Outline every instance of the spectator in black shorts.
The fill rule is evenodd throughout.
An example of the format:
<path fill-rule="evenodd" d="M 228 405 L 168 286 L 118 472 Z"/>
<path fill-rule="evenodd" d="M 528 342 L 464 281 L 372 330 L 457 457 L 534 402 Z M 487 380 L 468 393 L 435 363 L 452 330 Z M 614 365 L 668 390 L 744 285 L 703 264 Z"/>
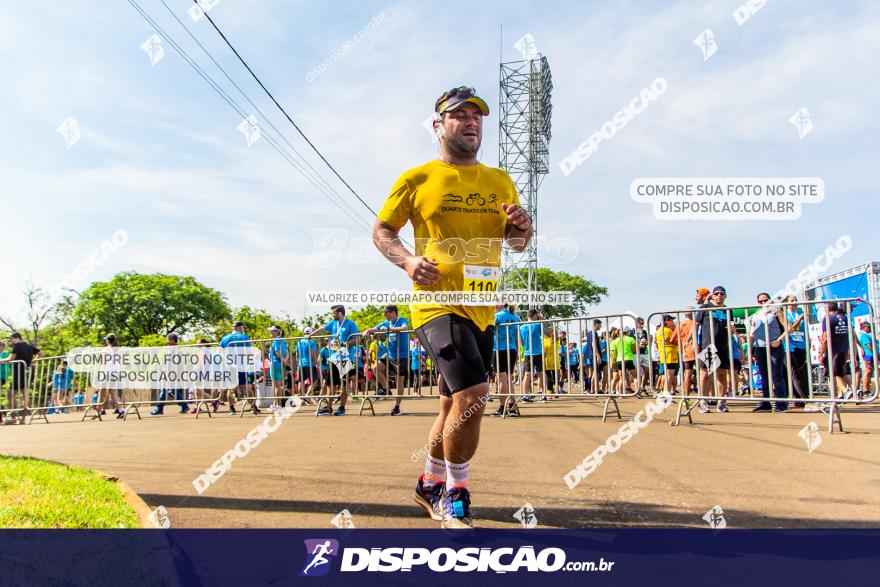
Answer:
<path fill-rule="evenodd" d="M 540 315 L 534 308 L 527 311 L 527 322 L 519 326 L 520 346 L 523 351 L 523 388 L 525 393 L 531 394 L 533 378 L 537 379 L 539 391 L 545 390 L 543 350 L 543 338 L 544 328 L 542 324 L 538 322 Z M 527 394 L 522 401 L 531 402 L 533 397 Z"/>
<path fill-rule="evenodd" d="M 43 352 L 35 346 L 23 341 L 19 332 L 12 332 L 9 339 L 11 347 L 9 355 L 5 359 L 0 359 L 0 363 L 10 363 L 10 384 L 7 392 L 8 408 L 13 409 L 22 409 L 18 414 L 18 423 L 23 424 L 28 413 L 27 404 L 28 373 L 32 360 L 43 356 Z M 21 401 L 18 401 L 17 395 L 21 395 Z M 5 423 L 15 423 L 9 420 Z"/>
<path fill-rule="evenodd" d="M 374 333 L 387 335 L 388 358 L 384 361 L 379 361 L 376 373 L 379 385 L 390 391 L 389 375 L 393 374 L 395 377 L 398 391 L 394 407 L 391 412 L 391 416 L 397 416 L 401 414 L 400 406 L 406 383 L 410 380 L 409 357 L 409 334 L 410 326 L 407 319 L 399 315 L 397 306 L 392 304 L 385 307 L 384 314 L 385 320 L 374 327 L 364 330 L 363 335 L 368 336 Z M 393 370 L 393 373 L 389 374 L 389 370 Z"/>
<path fill-rule="evenodd" d="M 501 416 L 505 414 L 505 406 L 509 406 L 506 415 L 519 416 L 519 412 L 514 402 L 509 396 L 512 375 L 518 358 L 518 326 L 520 319 L 511 309 L 509 305 L 505 304 L 496 306 L 495 320 L 495 332 L 493 346 L 492 370 L 497 377 L 497 387 L 500 404 L 493 416 Z"/>
<path fill-rule="evenodd" d="M 830 372 L 833 376 L 832 391 L 835 397 L 844 397 L 852 393 L 852 383 L 849 365 L 850 355 L 850 344 L 854 344 L 852 331 L 848 322 L 845 309 L 835 302 L 827 303 L 827 317 L 822 321 L 822 334 L 820 340 L 820 348 L 819 363 L 828 368 L 827 358 L 830 354 L 831 360 Z M 830 336 L 827 334 L 830 327 Z"/>
<path fill-rule="evenodd" d="M 695 321 L 699 328 L 697 344 L 697 365 L 700 371 L 700 393 L 707 396 L 726 397 L 728 393 L 728 380 L 730 368 L 729 329 L 728 325 L 731 320 L 731 315 L 724 305 L 727 294 L 724 286 L 717 286 L 713 289 L 709 302 L 702 304 L 695 316 Z M 726 402 L 720 398 L 717 405 L 718 412 L 728 412 Z M 699 410 L 704 413 L 710 410 L 707 400 L 700 401 Z"/>
<path fill-rule="evenodd" d="M 602 321 L 596 318 L 593 322 L 593 330 L 587 334 L 584 340 L 583 348 L 586 349 L 586 353 L 582 353 L 591 361 L 591 367 L 586 375 L 590 380 L 590 385 L 592 393 L 598 393 L 600 389 L 600 383 L 604 378 L 605 363 L 602 359 L 602 354 L 600 348 L 602 335 L 600 331 L 602 327 Z"/>

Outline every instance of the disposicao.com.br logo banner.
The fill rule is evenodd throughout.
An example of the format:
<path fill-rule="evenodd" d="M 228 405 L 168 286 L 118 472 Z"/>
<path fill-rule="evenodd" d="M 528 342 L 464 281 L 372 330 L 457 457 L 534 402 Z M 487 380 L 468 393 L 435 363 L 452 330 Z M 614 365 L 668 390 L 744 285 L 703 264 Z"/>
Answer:
<path fill-rule="evenodd" d="M 432 548 L 420 547 L 345 547 L 340 550 L 337 540 L 323 538 L 305 540 L 307 559 L 300 576 L 324 576 L 333 568 L 333 561 L 338 557 L 340 561 L 338 571 L 344 573 L 366 572 L 371 573 L 390 573 L 418 571 L 428 571 L 436 573 L 457 572 L 497 573 L 574 571 L 587 572 L 602 572 L 611 571 L 615 563 L 601 558 L 597 561 L 567 561 L 566 551 L 558 547 L 536 547 L 532 545 L 490 547 L 480 546 L 451 547 L 445 546 Z"/>

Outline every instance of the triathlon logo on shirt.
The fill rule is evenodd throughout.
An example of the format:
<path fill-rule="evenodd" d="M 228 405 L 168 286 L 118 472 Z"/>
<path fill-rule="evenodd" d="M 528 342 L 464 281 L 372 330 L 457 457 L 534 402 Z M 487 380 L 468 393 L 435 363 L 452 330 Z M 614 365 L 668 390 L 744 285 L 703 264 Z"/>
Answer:
<path fill-rule="evenodd" d="M 462 195 L 447 193 L 442 197 L 443 205 L 440 211 L 447 212 L 481 213 L 500 214 L 500 213 L 495 205 L 498 200 L 497 194 L 493 193 L 484 196 L 478 192 Z"/>

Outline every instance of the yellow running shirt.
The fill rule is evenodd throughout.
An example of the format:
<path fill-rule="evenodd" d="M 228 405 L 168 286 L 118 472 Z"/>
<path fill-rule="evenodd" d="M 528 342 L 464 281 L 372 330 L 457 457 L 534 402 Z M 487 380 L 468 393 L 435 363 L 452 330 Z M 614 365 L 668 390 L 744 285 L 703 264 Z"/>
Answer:
<path fill-rule="evenodd" d="M 502 203 L 519 205 L 519 197 L 514 183 L 504 170 L 483 165 L 459 166 L 436 160 L 405 172 L 398 178 L 378 216 L 379 220 L 397 229 L 402 228 L 409 220 L 413 225 L 415 240 L 415 255 L 437 259 L 442 278 L 432 286 L 420 286 L 414 283 L 414 290 L 449 291 L 491 291 L 500 285 L 500 263 L 501 245 L 507 225 L 507 217 L 502 208 Z M 412 326 L 416 328 L 441 315 L 454 314 L 470 319 L 482 331 L 494 322 L 494 306 L 424 305 L 411 306 Z"/>

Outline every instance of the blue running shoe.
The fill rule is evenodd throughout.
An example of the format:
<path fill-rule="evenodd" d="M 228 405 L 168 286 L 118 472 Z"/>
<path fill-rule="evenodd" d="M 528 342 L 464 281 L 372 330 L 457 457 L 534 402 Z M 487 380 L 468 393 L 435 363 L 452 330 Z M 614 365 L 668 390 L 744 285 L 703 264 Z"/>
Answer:
<path fill-rule="evenodd" d="M 430 517 L 436 521 L 443 521 L 442 506 L 442 497 L 445 484 L 441 482 L 429 488 L 424 487 L 424 475 L 420 475 L 413 498 L 416 504 L 423 508 Z"/>
<path fill-rule="evenodd" d="M 470 495 L 468 490 L 463 487 L 454 487 L 445 491 L 442 499 L 443 515 L 442 528 L 462 529 L 473 528 L 470 511 Z"/>
<path fill-rule="evenodd" d="M 345 415 L 345 408 L 343 407 L 338 407 L 333 413 L 334 416 L 341 416 Z"/>

